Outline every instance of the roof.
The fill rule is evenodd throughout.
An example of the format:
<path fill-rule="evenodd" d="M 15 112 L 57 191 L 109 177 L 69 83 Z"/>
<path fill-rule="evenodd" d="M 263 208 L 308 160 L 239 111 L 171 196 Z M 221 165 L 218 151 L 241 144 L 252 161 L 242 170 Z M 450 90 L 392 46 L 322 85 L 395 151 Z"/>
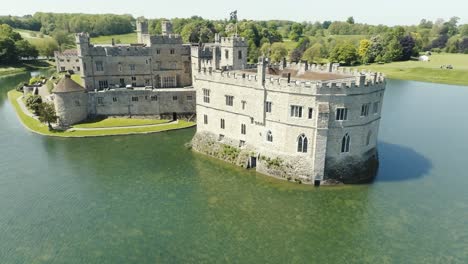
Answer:
<path fill-rule="evenodd" d="M 61 93 L 80 92 L 85 92 L 86 90 L 81 86 L 79 84 L 72 80 L 70 75 L 65 75 L 58 83 L 52 91 L 52 93 Z"/>
<path fill-rule="evenodd" d="M 62 52 L 58 52 L 59 55 L 68 56 L 78 56 L 78 50 L 74 49 L 67 49 L 69 50 L 65 50 Z"/>
<path fill-rule="evenodd" d="M 348 78 L 353 76 L 341 74 L 325 72 L 317 72 L 307 71 L 302 73 L 297 70 L 293 69 L 286 69 L 282 70 L 273 68 L 267 68 L 267 75 L 272 76 L 277 76 L 285 78 L 290 74 L 291 79 L 296 80 L 319 81 L 329 81 L 343 79 Z M 256 72 L 256 69 L 251 69 L 249 70 L 243 70 L 249 72 Z"/>

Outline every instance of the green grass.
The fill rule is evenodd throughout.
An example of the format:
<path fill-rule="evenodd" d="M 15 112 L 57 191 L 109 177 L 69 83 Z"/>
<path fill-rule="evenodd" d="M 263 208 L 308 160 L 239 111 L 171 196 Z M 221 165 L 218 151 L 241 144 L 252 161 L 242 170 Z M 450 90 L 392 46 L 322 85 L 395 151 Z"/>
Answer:
<path fill-rule="evenodd" d="M 119 42 L 123 44 L 132 44 L 137 42 L 137 34 L 138 33 L 135 32 L 131 33 L 119 35 L 116 35 L 102 36 L 91 38 L 91 43 L 94 44 L 111 44 L 112 42 L 112 37 L 117 43 Z"/>
<path fill-rule="evenodd" d="M 47 125 L 41 123 L 35 119 L 26 115 L 21 109 L 16 100 L 23 94 L 14 90 L 8 92 L 8 97 L 19 117 L 21 122 L 29 129 L 36 133 L 41 134 L 46 136 L 65 137 L 86 137 L 107 136 L 118 135 L 141 134 L 161 132 L 166 131 L 186 128 L 191 127 L 196 124 L 192 122 L 188 122 L 180 120 L 178 124 L 170 124 L 162 126 L 153 127 L 145 128 L 133 128 L 117 129 L 107 130 L 85 131 L 68 131 L 64 132 L 56 131 L 49 131 Z"/>
<path fill-rule="evenodd" d="M 86 121 L 82 123 L 72 126 L 75 128 L 106 128 L 115 127 L 134 126 L 153 125 L 160 124 L 164 124 L 170 122 L 169 120 L 144 119 L 117 118 L 106 118 L 102 119 L 98 119 Z"/>
<path fill-rule="evenodd" d="M 359 69 L 367 69 L 384 73 L 389 78 L 395 79 L 410 80 L 459 85 L 468 85 L 468 54 L 443 54 L 435 54 L 431 56 L 431 61 L 429 62 L 410 61 L 402 62 L 396 62 L 385 64 L 375 64 L 359 67 Z M 450 64 L 455 68 L 452 70 L 440 69 L 440 65 L 447 65 Z"/>
<path fill-rule="evenodd" d="M 84 85 L 83 82 L 83 80 L 79 74 L 73 74 L 72 76 L 71 74 L 71 79 L 77 83 L 82 86 Z"/>

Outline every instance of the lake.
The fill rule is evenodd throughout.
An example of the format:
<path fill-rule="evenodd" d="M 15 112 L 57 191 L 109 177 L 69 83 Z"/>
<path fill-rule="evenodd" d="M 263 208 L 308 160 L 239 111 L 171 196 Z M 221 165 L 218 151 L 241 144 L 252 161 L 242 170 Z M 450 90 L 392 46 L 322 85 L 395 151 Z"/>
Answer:
<path fill-rule="evenodd" d="M 0 79 L 0 249 L 0 263 L 297 263 L 468 263 L 468 174 L 464 163 L 468 163 L 468 113 L 467 109 L 468 87 L 404 81 L 389 80 L 385 97 L 379 140 L 381 166 L 374 184 L 317 188 L 284 182 L 233 166 L 189 151 L 184 146 L 195 133 L 194 129 L 148 135 L 79 139 L 50 138 L 36 135 L 23 128 L 5 94 L 20 81 L 29 78 L 28 73 Z"/>

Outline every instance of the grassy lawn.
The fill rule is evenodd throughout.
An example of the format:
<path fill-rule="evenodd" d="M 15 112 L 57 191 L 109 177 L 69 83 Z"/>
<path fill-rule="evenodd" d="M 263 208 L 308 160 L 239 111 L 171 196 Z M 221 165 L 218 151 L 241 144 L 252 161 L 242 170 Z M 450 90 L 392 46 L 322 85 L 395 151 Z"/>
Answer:
<path fill-rule="evenodd" d="M 83 80 L 79 74 L 73 74 L 72 76 L 71 74 L 71 79 L 82 86 L 84 85 L 83 82 Z"/>
<path fill-rule="evenodd" d="M 125 44 L 132 44 L 137 42 L 137 35 L 135 31 L 134 33 L 130 33 L 126 34 L 118 35 L 102 36 L 91 38 L 91 43 L 94 44 L 111 44 L 112 42 L 113 37 L 117 44 L 120 40 L 120 43 Z"/>
<path fill-rule="evenodd" d="M 106 136 L 117 135 L 140 134 L 160 132 L 166 131 L 186 128 L 191 127 L 196 124 L 192 122 L 188 122 L 180 120 L 178 124 L 170 124 L 161 126 L 146 128 L 132 128 L 120 129 L 88 131 L 69 131 L 65 132 L 53 131 L 49 131 L 47 125 L 41 123 L 35 119 L 24 114 L 16 100 L 23 94 L 14 90 L 13 90 L 8 93 L 8 97 L 10 101 L 18 115 L 22 123 L 31 130 L 37 133 L 48 136 L 63 137 L 85 137 Z"/>
<path fill-rule="evenodd" d="M 404 62 L 397 62 L 379 65 L 380 64 L 375 64 L 359 67 L 359 69 L 368 69 L 374 71 L 383 72 L 389 78 L 395 79 L 410 80 L 459 85 L 468 85 L 468 54 L 435 54 L 431 56 L 431 61 L 429 62 L 410 61 Z M 440 65 L 447 65 L 450 64 L 455 68 L 452 70 L 440 69 Z"/>
<path fill-rule="evenodd" d="M 75 128 L 103 128 L 116 127 L 133 126 L 154 125 L 158 124 L 162 124 L 170 122 L 169 120 L 144 119 L 140 119 L 118 118 L 105 118 L 103 119 L 90 120 L 73 126 Z"/>

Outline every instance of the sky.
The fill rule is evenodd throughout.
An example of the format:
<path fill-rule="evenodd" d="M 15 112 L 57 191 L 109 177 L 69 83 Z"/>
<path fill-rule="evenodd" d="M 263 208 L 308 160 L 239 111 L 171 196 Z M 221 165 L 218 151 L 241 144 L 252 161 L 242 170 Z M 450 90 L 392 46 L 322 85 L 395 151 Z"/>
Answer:
<path fill-rule="evenodd" d="M 306 21 L 345 20 L 350 16 L 354 17 L 356 22 L 360 23 L 394 25 L 403 25 L 418 24 L 422 18 L 433 20 L 440 18 L 447 20 L 451 17 L 458 16 L 461 23 L 468 23 L 468 0 L 446 0 L 442 1 L 414 0 L 325 0 L 287 0 L 283 1 L 263 0 L 237 0 L 233 1 L 219 0 L 182 0 L 162 1 L 140 0 L 78 0 L 74 1 L 52 0 L 0 0 L 0 15 L 18 15 L 33 14 L 37 12 L 86 13 L 100 13 L 131 14 L 136 17 L 143 16 L 150 18 L 162 18 L 189 17 L 195 15 L 210 19 L 221 19 L 228 18 L 231 11 L 238 10 L 238 19 L 269 20 L 288 20 L 300 22 Z"/>

